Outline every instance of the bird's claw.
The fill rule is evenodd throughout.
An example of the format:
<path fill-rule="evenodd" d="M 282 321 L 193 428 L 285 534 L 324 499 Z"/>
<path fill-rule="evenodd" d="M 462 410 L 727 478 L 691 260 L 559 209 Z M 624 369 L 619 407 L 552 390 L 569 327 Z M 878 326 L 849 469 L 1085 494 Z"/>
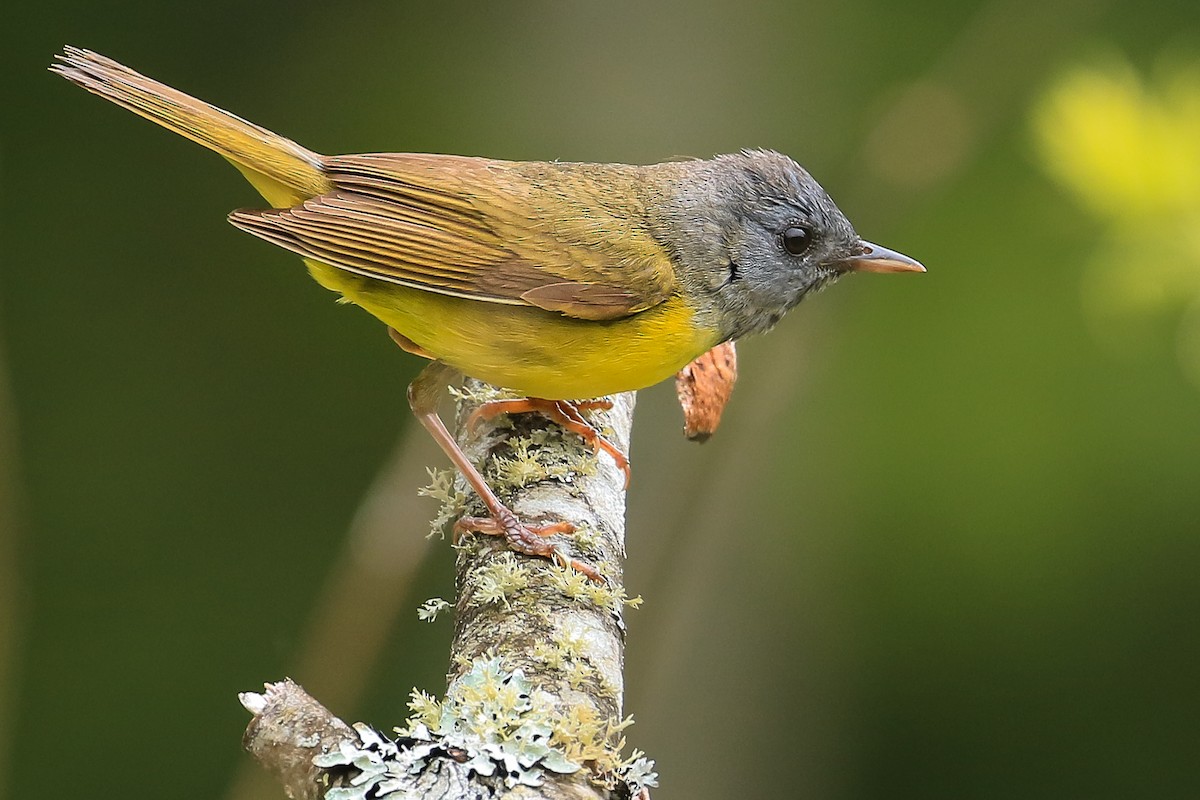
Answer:
<path fill-rule="evenodd" d="M 479 533 L 492 536 L 503 536 L 510 549 L 523 554 L 547 559 L 562 566 L 579 572 L 593 582 L 608 583 L 594 566 L 586 562 L 571 558 L 547 539 L 551 536 L 561 534 L 570 535 L 578 530 L 571 522 L 561 521 L 544 525 L 529 525 L 522 522 L 506 507 L 497 517 L 462 517 L 455 524 L 453 537 L 456 544 L 464 533 Z"/>

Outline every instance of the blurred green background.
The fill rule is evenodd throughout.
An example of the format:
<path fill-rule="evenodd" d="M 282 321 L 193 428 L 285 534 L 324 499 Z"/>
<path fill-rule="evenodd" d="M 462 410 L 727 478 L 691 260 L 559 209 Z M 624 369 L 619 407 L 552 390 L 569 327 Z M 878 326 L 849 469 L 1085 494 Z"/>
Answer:
<path fill-rule="evenodd" d="M 324 152 L 433 151 L 509 158 L 645 162 L 763 145 L 793 154 L 823 182 L 864 236 L 922 259 L 927 276 L 855 277 L 805 304 L 767 337 L 742 343 L 742 380 L 721 433 L 703 448 L 684 441 L 670 386 L 642 392 L 633 449 L 627 587 L 647 600 L 629 619 L 626 709 L 638 719 L 629 740 L 659 762 L 657 800 L 786 796 L 826 798 L 1197 798 L 1200 790 L 1200 8 L 1193 2 L 858 0 L 836 3 L 125 3 L 48 1 L 9 8 L 3 26 L 0 179 L 0 795 L 279 798 L 238 747 L 246 719 L 234 693 L 291 674 L 346 717 L 388 727 L 402 721 L 410 687 L 442 690 L 449 623 L 419 624 L 413 610 L 425 597 L 452 595 L 449 546 L 421 538 L 435 504 L 415 497 L 422 464 L 443 465 L 413 434 L 403 389 L 417 368 L 366 314 L 336 306 L 293 257 L 231 229 L 225 212 L 261 201 L 220 159 L 45 72 L 63 43 L 89 47 Z M 397 462 L 403 474 L 363 502 L 375 475 Z"/>

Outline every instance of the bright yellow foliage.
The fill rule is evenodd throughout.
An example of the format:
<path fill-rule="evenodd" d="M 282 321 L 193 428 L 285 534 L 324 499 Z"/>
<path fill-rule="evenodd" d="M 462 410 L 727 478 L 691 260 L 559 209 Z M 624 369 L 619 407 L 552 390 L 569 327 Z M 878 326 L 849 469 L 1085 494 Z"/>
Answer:
<path fill-rule="evenodd" d="M 1075 70 L 1059 79 L 1038 103 L 1033 118 L 1036 143 L 1045 168 L 1101 221 L 1106 230 L 1096 243 L 1084 284 L 1084 300 L 1098 323 L 1096 330 L 1113 344 L 1128 346 L 1131 331 L 1111 325 L 1113 315 L 1136 313 L 1144 315 L 1191 306 L 1180 333 L 1180 354 L 1186 369 L 1197 370 L 1189 353 L 1200 352 L 1189 343 L 1200 331 L 1193 323 L 1200 319 L 1200 66 L 1162 70 L 1157 79 L 1149 82 L 1121 61 L 1111 60 L 1103 64 Z"/>

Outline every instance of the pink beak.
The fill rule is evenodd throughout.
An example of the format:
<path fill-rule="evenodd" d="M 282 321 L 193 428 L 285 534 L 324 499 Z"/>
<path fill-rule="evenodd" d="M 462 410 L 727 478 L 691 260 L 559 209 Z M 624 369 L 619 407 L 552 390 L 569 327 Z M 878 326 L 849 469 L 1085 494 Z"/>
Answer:
<path fill-rule="evenodd" d="M 854 272 L 894 273 L 903 272 L 926 272 L 926 268 L 919 262 L 898 252 L 864 241 L 860 240 L 861 250 L 860 254 L 841 262 L 842 270 Z"/>

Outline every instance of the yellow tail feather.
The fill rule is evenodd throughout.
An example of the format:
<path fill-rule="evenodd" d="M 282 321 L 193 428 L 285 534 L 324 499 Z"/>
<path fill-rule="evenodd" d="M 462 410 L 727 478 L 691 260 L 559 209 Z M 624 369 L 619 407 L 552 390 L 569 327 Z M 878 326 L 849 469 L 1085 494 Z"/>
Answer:
<path fill-rule="evenodd" d="M 142 75 L 116 62 L 88 50 L 68 46 L 49 69 L 88 90 L 217 152 L 235 165 L 273 207 L 286 207 L 331 190 L 332 184 L 324 173 L 322 156 L 304 148 L 292 141 Z"/>

